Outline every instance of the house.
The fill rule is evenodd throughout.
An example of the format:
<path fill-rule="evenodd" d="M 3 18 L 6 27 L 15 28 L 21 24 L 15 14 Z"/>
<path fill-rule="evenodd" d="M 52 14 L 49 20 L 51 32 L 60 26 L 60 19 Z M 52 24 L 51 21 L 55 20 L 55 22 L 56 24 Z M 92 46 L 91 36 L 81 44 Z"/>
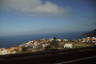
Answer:
<path fill-rule="evenodd" d="M 0 55 L 4 55 L 9 54 L 7 49 L 3 48 L 0 48 Z"/>
<path fill-rule="evenodd" d="M 63 39 L 65 42 L 69 40 L 67 39 Z"/>
<path fill-rule="evenodd" d="M 83 42 L 92 43 L 96 43 L 96 37 L 85 37 L 87 38 L 83 38 L 82 41 Z"/>
<path fill-rule="evenodd" d="M 67 44 L 64 44 L 64 48 L 73 48 L 73 44 L 69 43 L 65 43 Z"/>
<path fill-rule="evenodd" d="M 57 41 L 61 42 L 61 39 L 57 39 Z"/>

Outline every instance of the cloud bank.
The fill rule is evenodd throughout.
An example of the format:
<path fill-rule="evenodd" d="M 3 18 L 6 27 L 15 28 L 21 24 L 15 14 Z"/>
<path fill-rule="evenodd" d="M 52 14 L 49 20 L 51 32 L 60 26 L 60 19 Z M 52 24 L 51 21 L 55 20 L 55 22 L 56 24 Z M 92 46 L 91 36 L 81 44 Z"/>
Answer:
<path fill-rule="evenodd" d="M 56 4 L 49 1 L 48 1 L 44 3 L 43 4 L 41 0 L 0 0 L 1 3 L 2 1 L 2 4 L 0 4 L 1 8 L 8 10 L 12 10 L 21 12 L 26 13 L 35 14 L 39 14 L 43 15 L 41 14 L 48 15 L 62 15 L 64 12 L 64 8 L 59 8 L 61 7 Z"/>

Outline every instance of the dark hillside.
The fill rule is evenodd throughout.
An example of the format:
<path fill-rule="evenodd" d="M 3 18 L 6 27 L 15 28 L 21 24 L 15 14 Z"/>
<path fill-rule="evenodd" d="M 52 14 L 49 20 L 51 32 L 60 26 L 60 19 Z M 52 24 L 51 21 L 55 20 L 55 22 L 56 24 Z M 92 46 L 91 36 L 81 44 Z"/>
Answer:
<path fill-rule="evenodd" d="M 85 36 L 90 37 L 96 37 L 96 29 L 93 30 L 84 34 Z"/>

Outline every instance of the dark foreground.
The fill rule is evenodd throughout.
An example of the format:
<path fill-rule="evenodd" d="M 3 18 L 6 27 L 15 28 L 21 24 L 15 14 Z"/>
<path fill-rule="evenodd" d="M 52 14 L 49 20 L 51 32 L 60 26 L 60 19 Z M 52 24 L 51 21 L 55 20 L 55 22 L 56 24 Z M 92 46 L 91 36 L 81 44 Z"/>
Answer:
<path fill-rule="evenodd" d="M 63 50 L 57 50 L 47 51 L 36 53 L 32 53 L 20 54 L 12 55 L 0 56 L 0 64 L 96 64 L 96 46 L 92 47 L 77 49 Z"/>

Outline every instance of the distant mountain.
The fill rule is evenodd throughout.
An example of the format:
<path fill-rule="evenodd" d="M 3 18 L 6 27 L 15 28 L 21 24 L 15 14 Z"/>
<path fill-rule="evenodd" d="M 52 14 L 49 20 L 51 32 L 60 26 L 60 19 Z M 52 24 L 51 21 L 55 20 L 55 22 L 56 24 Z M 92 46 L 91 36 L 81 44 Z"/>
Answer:
<path fill-rule="evenodd" d="M 96 37 L 96 29 L 93 30 L 84 34 L 85 36 L 90 37 Z"/>

